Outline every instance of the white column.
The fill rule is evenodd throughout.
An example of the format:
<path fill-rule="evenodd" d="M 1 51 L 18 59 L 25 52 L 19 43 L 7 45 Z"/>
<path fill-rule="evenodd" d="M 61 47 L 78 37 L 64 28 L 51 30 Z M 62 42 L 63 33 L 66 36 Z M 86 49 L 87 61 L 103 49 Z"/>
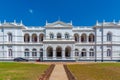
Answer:
<path fill-rule="evenodd" d="M 32 51 L 30 49 L 29 54 L 30 59 L 32 59 Z"/>
<path fill-rule="evenodd" d="M 81 42 L 81 36 L 79 36 L 79 42 Z"/>
<path fill-rule="evenodd" d="M 70 55 L 70 56 L 72 60 L 75 59 L 75 52 L 72 48 Z"/>
<path fill-rule="evenodd" d="M 39 44 L 39 36 L 37 36 L 37 41 Z"/>
<path fill-rule="evenodd" d="M 30 36 L 30 44 L 32 41 L 32 36 L 30 34 L 29 38 Z"/>
<path fill-rule="evenodd" d="M 56 50 L 53 50 L 53 59 L 56 59 Z"/>
<path fill-rule="evenodd" d="M 89 51 L 87 49 L 86 54 L 87 59 L 89 59 Z"/>
<path fill-rule="evenodd" d="M 86 40 L 87 38 L 86 42 L 87 40 L 87 44 L 89 42 L 89 38 L 88 37 L 90 36 L 87 36 Z"/>
<path fill-rule="evenodd" d="M 43 50 L 43 60 L 46 60 L 47 58 L 47 54 L 46 50 Z"/>
<path fill-rule="evenodd" d="M 62 59 L 65 59 L 65 50 L 63 48 L 62 53 Z"/>

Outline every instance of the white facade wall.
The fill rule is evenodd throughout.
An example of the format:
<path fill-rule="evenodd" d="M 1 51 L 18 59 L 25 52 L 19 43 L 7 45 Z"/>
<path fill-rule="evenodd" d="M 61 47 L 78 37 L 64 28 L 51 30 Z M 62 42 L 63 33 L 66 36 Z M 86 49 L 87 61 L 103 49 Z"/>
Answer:
<path fill-rule="evenodd" d="M 73 26 L 72 23 L 65 23 L 61 21 L 57 21 L 53 23 L 46 23 L 46 25 L 42 27 L 34 28 L 27 27 L 22 24 L 12 23 L 4 23 L 0 24 L 0 60 L 12 60 L 17 57 L 21 57 L 26 58 L 30 60 L 35 60 L 41 58 L 41 56 L 44 61 L 59 60 L 75 60 L 84 61 L 82 60 L 93 61 L 97 60 L 100 61 L 105 61 L 120 60 L 120 36 L 119 31 L 120 33 L 120 27 L 119 23 L 108 22 L 104 23 L 98 23 L 94 26 L 88 27 L 81 26 L 77 27 Z M 107 41 L 107 34 L 110 33 L 112 34 L 112 39 L 111 41 Z M 94 40 L 93 42 L 89 42 L 89 35 L 92 34 L 94 35 Z M 25 42 L 24 39 L 25 34 L 29 34 L 29 42 Z M 82 34 L 85 34 L 86 36 L 86 42 L 81 42 L 82 40 Z M 37 38 L 37 42 L 33 42 L 32 39 L 33 38 L 32 35 L 35 34 L 38 36 L 34 39 L 36 40 Z M 57 35 L 59 32 L 62 36 L 61 39 L 57 39 Z M 9 41 L 9 37 L 8 34 L 11 33 L 12 35 L 12 41 Z M 77 36 L 79 37 L 77 43 L 75 40 L 75 34 L 79 35 Z M 24 50 L 28 49 L 29 56 L 26 57 L 25 55 L 26 51 Z M 52 39 L 50 39 L 50 33 L 54 34 L 54 38 Z M 90 49 L 93 49 L 93 56 L 90 56 Z M 69 34 L 69 38 L 67 39 L 65 38 L 65 34 L 67 33 Z M 43 41 L 40 41 L 41 37 L 40 38 L 40 34 L 43 34 Z M 33 49 L 36 49 L 36 56 L 33 56 L 34 52 L 33 53 Z M 108 50 L 112 51 L 110 53 L 109 51 L 110 55 L 109 54 L 108 56 Z M 12 51 L 11 55 L 10 53 L 10 48 Z M 102 41 L 102 35 L 103 37 L 103 44 Z M 43 50 L 41 54 L 41 49 Z M 84 49 L 85 49 L 85 51 L 81 51 Z M 103 36 L 102 33 L 102 29 L 103 31 Z M 78 55 L 75 54 L 78 53 Z M 43 54 L 43 56 L 40 55 Z M 75 51 L 78 50 L 77 52 Z M 102 50 L 103 48 L 103 52 Z M 85 56 L 84 54 L 85 52 Z"/>

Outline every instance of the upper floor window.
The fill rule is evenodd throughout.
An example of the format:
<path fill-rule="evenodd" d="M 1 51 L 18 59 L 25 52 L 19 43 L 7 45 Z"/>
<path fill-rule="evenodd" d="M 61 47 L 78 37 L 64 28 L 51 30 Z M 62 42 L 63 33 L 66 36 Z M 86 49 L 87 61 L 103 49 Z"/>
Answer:
<path fill-rule="evenodd" d="M 87 35 L 86 34 L 82 34 L 81 37 L 81 42 L 87 42 Z"/>
<path fill-rule="evenodd" d="M 65 35 L 65 39 L 69 39 L 69 34 L 67 32 Z"/>
<path fill-rule="evenodd" d="M 62 38 L 61 33 L 58 33 L 57 35 L 57 39 L 61 39 Z"/>
<path fill-rule="evenodd" d="M 12 33 L 8 33 L 8 41 L 11 42 L 12 42 Z"/>
<path fill-rule="evenodd" d="M 37 42 L 37 34 L 32 34 L 32 42 Z"/>
<path fill-rule="evenodd" d="M 74 35 L 75 42 L 79 42 L 79 36 L 77 33 L 75 34 Z"/>
<path fill-rule="evenodd" d="M 89 37 L 89 42 L 94 42 L 95 41 L 94 38 L 94 34 L 90 34 Z"/>
<path fill-rule="evenodd" d="M 52 38 L 53 40 L 54 36 L 51 32 L 50 37 L 51 40 Z"/>
<path fill-rule="evenodd" d="M 29 42 L 30 41 L 30 37 L 29 34 L 25 34 L 24 37 L 24 42 Z"/>
<path fill-rule="evenodd" d="M 112 35 L 109 31 L 109 33 L 107 33 L 107 41 L 112 41 Z"/>
<path fill-rule="evenodd" d="M 44 38 L 44 34 L 42 32 L 39 36 L 39 42 L 42 42 Z"/>

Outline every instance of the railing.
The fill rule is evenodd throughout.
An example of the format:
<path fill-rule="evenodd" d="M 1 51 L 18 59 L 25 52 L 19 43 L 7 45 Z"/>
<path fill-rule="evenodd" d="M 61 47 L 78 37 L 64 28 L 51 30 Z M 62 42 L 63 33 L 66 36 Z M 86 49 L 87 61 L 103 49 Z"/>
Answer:
<path fill-rule="evenodd" d="M 68 80 L 77 80 L 70 70 L 67 68 L 67 65 L 64 65 L 64 68 L 68 78 Z"/>
<path fill-rule="evenodd" d="M 45 40 L 74 40 L 74 38 L 45 38 Z"/>
<path fill-rule="evenodd" d="M 43 75 L 38 79 L 41 80 L 49 80 L 49 78 L 55 66 L 55 64 L 51 64 L 49 68 L 43 73 L 45 74 L 41 74 Z"/>

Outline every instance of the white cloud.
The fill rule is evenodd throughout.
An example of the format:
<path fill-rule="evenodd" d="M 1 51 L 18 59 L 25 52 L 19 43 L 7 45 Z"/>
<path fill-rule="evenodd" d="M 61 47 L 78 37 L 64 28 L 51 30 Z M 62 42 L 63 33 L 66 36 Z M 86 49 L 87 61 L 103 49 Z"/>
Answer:
<path fill-rule="evenodd" d="M 32 15 L 33 11 L 32 9 L 31 9 L 29 9 L 29 13 L 31 13 Z"/>

